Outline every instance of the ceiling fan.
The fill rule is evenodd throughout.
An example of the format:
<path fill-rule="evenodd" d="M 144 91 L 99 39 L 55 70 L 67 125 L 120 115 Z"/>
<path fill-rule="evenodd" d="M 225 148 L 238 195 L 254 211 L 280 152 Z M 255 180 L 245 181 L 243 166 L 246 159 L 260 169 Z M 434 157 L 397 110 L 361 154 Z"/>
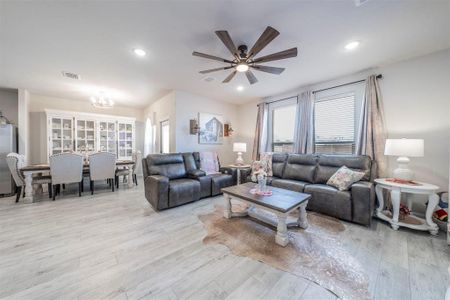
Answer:
<path fill-rule="evenodd" d="M 223 62 L 230 64 L 229 66 L 205 70 L 198 72 L 202 74 L 223 70 L 234 69 L 222 82 L 227 83 L 233 79 L 237 72 L 244 72 L 251 85 L 259 81 L 257 79 L 250 69 L 280 75 L 286 68 L 272 67 L 258 64 L 278 60 L 280 60 L 297 56 L 297 49 L 296 47 L 286 50 L 257 58 L 254 57 L 273 40 L 280 34 L 277 30 L 269 26 L 268 26 L 253 46 L 249 52 L 246 45 L 241 45 L 236 48 L 228 32 L 224 30 L 214 31 L 234 57 L 230 60 L 207 54 L 194 51 L 191 55 Z"/>

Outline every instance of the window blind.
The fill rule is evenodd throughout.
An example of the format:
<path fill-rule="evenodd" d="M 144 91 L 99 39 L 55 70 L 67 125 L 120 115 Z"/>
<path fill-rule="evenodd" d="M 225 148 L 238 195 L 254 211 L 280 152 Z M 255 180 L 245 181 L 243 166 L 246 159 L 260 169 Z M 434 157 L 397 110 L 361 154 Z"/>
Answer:
<path fill-rule="evenodd" d="M 346 93 L 348 94 L 336 95 L 322 99 L 316 100 L 314 110 L 315 136 L 316 148 L 316 152 L 329 153 L 352 153 L 354 148 L 355 134 L 355 93 Z"/>

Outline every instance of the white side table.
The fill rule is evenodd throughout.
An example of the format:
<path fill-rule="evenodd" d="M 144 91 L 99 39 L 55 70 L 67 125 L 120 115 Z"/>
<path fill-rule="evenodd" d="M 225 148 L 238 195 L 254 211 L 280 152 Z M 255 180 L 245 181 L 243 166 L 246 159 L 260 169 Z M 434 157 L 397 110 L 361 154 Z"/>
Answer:
<path fill-rule="evenodd" d="M 390 223 L 392 228 L 396 231 L 401 226 L 417 230 L 428 231 L 433 235 L 437 235 L 439 229 L 436 223 L 433 222 L 432 217 L 433 212 L 439 201 L 439 197 L 436 193 L 439 188 L 438 186 L 421 182 L 416 182 L 420 185 L 411 185 L 392 182 L 388 181 L 385 179 L 375 179 L 376 185 L 376 192 L 379 204 L 376 210 L 376 215 L 377 217 Z M 420 224 L 411 224 L 399 221 L 399 216 L 401 193 L 418 194 L 428 195 L 428 203 L 425 216 L 425 219 L 420 218 L 411 214 L 411 217 L 420 222 Z M 392 218 L 385 214 L 384 208 L 383 189 L 387 189 L 390 190 L 391 199 L 393 210 L 393 214 Z M 408 199 L 407 207 L 411 210 L 412 206 L 411 199 Z"/>
<path fill-rule="evenodd" d="M 252 166 L 250 165 L 246 165 L 248 164 L 242 165 L 236 165 L 235 164 L 228 166 L 231 168 L 236 168 L 237 170 L 237 185 L 240 185 L 240 179 L 241 175 L 240 173 L 241 169 L 251 168 L 250 167 Z"/>

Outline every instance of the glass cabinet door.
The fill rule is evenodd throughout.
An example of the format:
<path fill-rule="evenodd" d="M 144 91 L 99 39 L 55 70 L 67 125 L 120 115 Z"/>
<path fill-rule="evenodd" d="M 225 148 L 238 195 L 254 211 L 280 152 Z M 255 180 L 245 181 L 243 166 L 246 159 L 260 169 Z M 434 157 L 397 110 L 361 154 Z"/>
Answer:
<path fill-rule="evenodd" d="M 49 154 L 51 155 L 58 154 L 64 152 L 68 152 L 73 151 L 73 120 L 70 118 L 51 117 L 50 124 L 50 145 Z"/>
<path fill-rule="evenodd" d="M 117 150 L 116 149 L 117 147 L 116 142 L 117 144 L 116 131 L 116 123 L 112 121 L 100 121 L 98 124 L 98 137 L 99 145 L 98 150 L 107 152 L 114 153 L 116 154 Z"/>
<path fill-rule="evenodd" d="M 76 132 L 75 146 L 76 152 L 83 154 L 88 154 L 92 153 L 96 151 L 95 123 L 95 121 L 91 120 L 86 120 L 76 119 L 76 127 L 75 134 Z"/>
<path fill-rule="evenodd" d="M 118 125 L 118 147 L 119 151 L 118 155 L 119 159 L 123 159 L 125 160 L 132 159 L 132 154 L 134 147 L 134 135 L 133 124 L 129 123 L 123 123 L 119 122 Z"/>

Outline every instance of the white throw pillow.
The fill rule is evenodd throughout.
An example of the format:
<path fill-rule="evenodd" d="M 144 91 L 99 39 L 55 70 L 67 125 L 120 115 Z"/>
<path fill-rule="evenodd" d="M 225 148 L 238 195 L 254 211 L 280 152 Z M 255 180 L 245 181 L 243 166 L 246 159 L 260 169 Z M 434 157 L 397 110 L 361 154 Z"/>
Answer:
<path fill-rule="evenodd" d="M 341 191 L 345 191 L 348 190 L 351 185 L 356 182 L 360 180 L 364 177 L 365 173 L 364 172 L 360 172 L 354 171 L 350 169 L 345 166 L 343 166 L 337 170 L 330 178 L 327 182 L 327 186 L 328 185 L 335 187 Z"/>

